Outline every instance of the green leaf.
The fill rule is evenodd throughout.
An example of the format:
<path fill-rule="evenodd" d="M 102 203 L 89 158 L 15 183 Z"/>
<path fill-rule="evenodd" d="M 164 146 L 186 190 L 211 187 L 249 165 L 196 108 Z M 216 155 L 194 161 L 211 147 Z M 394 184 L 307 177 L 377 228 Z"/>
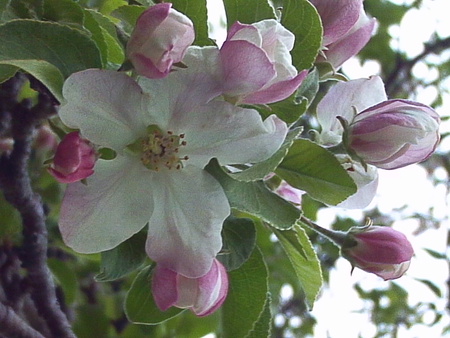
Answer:
<path fill-rule="evenodd" d="M 234 0 L 224 0 L 224 5 L 226 13 L 228 27 L 232 27 L 230 26 L 237 21 L 243 23 L 250 24 L 266 19 L 276 19 L 273 7 L 265 0 L 248 0 L 244 1 Z"/>
<path fill-rule="evenodd" d="M 253 338 L 270 337 L 272 327 L 271 300 L 271 294 L 267 292 L 266 300 L 263 311 L 260 315 L 258 321 L 254 323 L 254 327 L 245 338 Z"/>
<path fill-rule="evenodd" d="M 56 23 L 27 20 L 14 20 L 0 26 L 0 61 L 9 60 L 33 60 L 46 61 L 57 67 L 62 74 L 64 78 L 75 72 L 90 68 L 101 68 L 102 65 L 99 51 L 95 43 L 88 37 L 78 30 Z"/>
<path fill-rule="evenodd" d="M 109 333 L 111 324 L 110 319 L 106 315 L 103 307 L 99 304 L 83 304 L 76 308 L 76 313 L 75 317 L 77 319 L 73 325 L 73 329 L 75 334 L 77 338 L 107 337 L 110 337 Z"/>
<path fill-rule="evenodd" d="M 300 284 L 306 296 L 307 305 L 311 309 L 322 285 L 322 275 L 320 263 L 309 239 L 304 230 L 301 227 L 297 226 L 295 228 L 285 231 L 281 231 L 274 229 L 273 231 L 279 240 L 289 259 L 297 275 Z"/>
<path fill-rule="evenodd" d="M 257 248 L 246 263 L 239 269 L 229 272 L 229 278 L 230 284 L 226 301 L 222 306 L 222 337 L 227 338 L 245 337 L 249 334 L 264 311 L 268 289 L 268 271 L 262 255 L 259 249 Z"/>
<path fill-rule="evenodd" d="M 178 315 L 185 310 L 172 307 L 167 310 L 168 311 L 163 312 L 159 310 L 154 301 L 151 291 L 151 273 L 153 268 L 152 264 L 143 269 L 137 276 L 133 282 L 131 287 L 128 292 L 125 301 L 125 313 L 129 321 L 137 324 L 156 325 L 168 320 Z"/>
<path fill-rule="evenodd" d="M 75 301 L 78 291 L 78 279 L 72 267 L 67 264 L 67 262 L 52 258 L 49 258 L 47 261 L 49 267 L 53 274 L 56 278 L 59 284 L 62 288 L 64 292 L 65 301 L 67 304 L 71 304 Z"/>
<path fill-rule="evenodd" d="M 302 129 L 297 127 L 296 129 L 290 130 L 285 140 L 279 150 L 267 160 L 257 163 L 248 169 L 235 173 L 231 173 L 230 176 L 236 180 L 249 182 L 250 181 L 262 180 L 264 178 L 270 173 L 274 172 L 277 167 L 281 162 L 286 155 L 295 138 L 301 133 Z"/>
<path fill-rule="evenodd" d="M 233 179 L 227 174 L 223 170 L 218 164 L 216 160 L 212 160 L 205 169 L 210 173 L 219 181 L 223 188 L 231 206 L 232 207 L 260 218 L 274 227 L 282 229 L 288 229 L 292 227 L 301 216 L 301 211 L 285 200 L 276 194 L 268 190 L 264 183 L 260 181 L 252 182 L 241 182 Z"/>
<path fill-rule="evenodd" d="M 301 98 L 298 98 L 295 92 L 292 95 L 284 100 L 268 105 L 269 109 L 268 112 L 272 114 L 276 114 L 280 118 L 287 123 L 291 123 L 295 122 L 299 119 L 301 115 L 305 113 L 307 109 L 308 103 L 306 100 L 301 100 Z"/>
<path fill-rule="evenodd" d="M 61 73 L 58 68 L 51 64 L 45 61 L 39 60 L 0 60 L 0 65 L 6 65 L 15 66 L 10 69 L 14 69 L 14 74 L 17 70 L 19 68 L 30 74 L 43 83 L 56 98 L 59 102 L 63 102 L 62 89 L 64 79 Z M 8 79 L 7 74 L 1 72 L 1 67 L 0 70 L 0 83 Z"/>
<path fill-rule="evenodd" d="M 0 218 L 0 243 L 1 239 L 7 237 L 20 233 L 22 229 L 22 224 L 20 215 L 18 211 L 11 204 L 6 201 L 2 192 L 0 192 L 0 211 L 1 209 Z"/>
<path fill-rule="evenodd" d="M 44 10 L 42 18 L 43 20 L 48 21 L 58 22 L 62 24 L 73 26 L 76 28 L 82 28 L 84 20 L 84 16 L 83 11 L 81 6 L 75 2 L 71 0 L 44 0 Z"/>
<path fill-rule="evenodd" d="M 305 139 L 299 139 L 294 142 L 287 155 L 277 169 L 276 172 L 280 177 L 296 188 L 306 191 L 312 198 L 327 204 L 335 205 L 341 202 L 356 192 L 356 185 L 334 155 L 322 147 L 317 144 Z"/>
<path fill-rule="evenodd" d="M 225 220 L 222 232 L 223 245 L 222 254 L 217 257 L 220 262 L 226 267 L 227 271 L 238 269 L 250 256 L 255 246 L 256 240 L 256 233 L 253 221 L 247 218 L 238 218 L 231 216 Z"/>
<path fill-rule="evenodd" d="M 129 35 L 131 34 L 135 26 L 137 20 L 142 13 L 147 7 L 142 6 L 128 5 L 126 6 L 122 6 L 117 9 L 111 13 L 112 16 L 119 19 L 121 21 L 120 25 L 124 32 L 125 32 Z"/>
<path fill-rule="evenodd" d="M 299 70 L 308 69 L 312 66 L 321 47 L 322 41 L 322 27 L 320 18 L 314 6 L 308 0 L 284 0 L 283 3 L 281 22 L 283 26 L 293 33 L 296 37 L 294 47 L 291 53 L 293 60 L 293 65 Z"/>
<path fill-rule="evenodd" d="M 102 282 L 115 280 L 123 277 L 142 266 L 146 258 L 145 247 L 145 243 L 148 235 L 144 232 L 139 232 L 115 248 L 101 253 L 101 258 L 100 273 L 95 278 L 96 281 Z"/>
<path fill-rule="evenodd" d="M 311 71 L 310 71 L 308 75 L 304 80 L 298 89 L 296 93 L 296 98 L 299 100 L 307 100 L 309 107 L 309 105 L 314 99 L 319 89 L 319 71 L 315 68 Z"/>
<path fill-rule="evenodd" d="M 108 15 L 116 9 L 122 6 L 127 5 L 128 5 L 127 1 L 123 0 L 105 0 L 107 1 L 103 1 L 103 2 L 100 9 L 100 13 L 105 14 L 103 15 Z"/>
<path fill-rule="evenodd" d="M 174 9 L 175 9 L 189 17 L 193 22 L 196 35 L 196 40 L 195 38 L 194 44 L 199 46 L 212 45 L 212 41 L 210 40 L 208 36 L 207 15 L 206 0 L 171 0 Z"/>

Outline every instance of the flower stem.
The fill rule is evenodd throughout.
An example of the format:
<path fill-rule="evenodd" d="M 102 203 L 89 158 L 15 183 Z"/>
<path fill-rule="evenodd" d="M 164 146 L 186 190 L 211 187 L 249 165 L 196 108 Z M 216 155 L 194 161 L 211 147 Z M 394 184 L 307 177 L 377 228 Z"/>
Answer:
<path fill-rule="evenodd" d="M 313 230 L 326 238 L 332 242 L 336 245 L 340 247 L 343 245 L 346 240 L 347 235 L 345 232 L 339 231 L 330 230 L 322 227 L 302 215 L 300 219 L 301 222 L 309 228 Z"/>

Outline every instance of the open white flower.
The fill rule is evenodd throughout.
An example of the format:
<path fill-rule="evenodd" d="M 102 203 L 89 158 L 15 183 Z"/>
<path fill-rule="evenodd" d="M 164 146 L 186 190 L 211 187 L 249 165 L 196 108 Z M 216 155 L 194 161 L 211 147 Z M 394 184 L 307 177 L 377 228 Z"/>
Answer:
<path fill-rule="evenodd" d="M 200 277 L 209 271 L 215 256 L 221 248 L 221 226 L 230 211 L 228 201 L 219 182 L 203 169 L 210 160 L 216 157 L 221 165 L 257 162 L 268 158 L 280 147 L 287 133 L 287 125 L 274 115 L 262 121 L 257 111 L 237 107 L 222 101 L 209 101 L 218 94 L 211 91 L 208 78 L 203 75 L 179 71 L 161 80 L 141 79 L 140 85 L 126 74 L 104 70 L 87 70 L 71 75 L 64 84 L 63 93 L 66 100 L 60 111 L 61 120 L 70 127 L 80 129 L 82 135 L 94 144 L 113 149 L 117 154 L 113 160 L 97 160 L 95 174 L 87 179 L 87 184 L 79 183 L 70 184 L 67 188 L 61 210 L 60 229 L 65 243 L 78 252 L 91 253 L 112 249 L 149 224 L 146 248 L 149 257 L 162 266 L 190 278 Z"/>

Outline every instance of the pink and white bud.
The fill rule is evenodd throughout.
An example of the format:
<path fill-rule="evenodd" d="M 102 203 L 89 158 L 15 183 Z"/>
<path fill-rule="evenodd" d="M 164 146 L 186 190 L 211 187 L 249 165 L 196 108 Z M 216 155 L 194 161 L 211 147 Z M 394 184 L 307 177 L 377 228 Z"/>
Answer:
<path fill-rule="evenodd" d="M 373 273 L 386 280 L 396 279 L 402 276 L 408 270 L 414 252 L 412 247 L 405 235 L 389 227 L 377 226 L 371 226 L 363 229 L 351 230 L 348 234 L 344 244 L 341 249 L 342 255 L 351 262 L 352 266 L 357 267 L 367 272 Z"/>
<path fill-rule="evenodd" d="M 144 11 L 138 19 L 134 30 L 127 45 L 127 56 L 136 70 L 138 74 L 150 78 L 165 78 L 169 73 L 173 64 L 182 61 L 187 49 L 193 42 L 195 38 L 195 34 L 192 21 L 183 14 L 171 8 L 172 3 L 161 3 L 153 6 Z"/>
<path fill-rule="evenodd" d="M 425 160 L 433 153 L 439 141 L 439 116 L 432 108 L 416 102 L 405 100 L 387 100 L 365 110 L 355 116 L 348 129 L 348 146 L 362 159 L 367 163 L 383 169 L 394 169 Z"/>
<path fill-rule="evenodd" d="M 152 287 L 152 291 L 155 302 L 159 309 L 164 311 L 173 306 L 180 308 L 187 308 L 194 312 L 197 316 L 206 316 L 213 313 L 222 305 L 226 298 L 228 290 L 228 278 L 226 270 L 222 264 L 216 259 L 214 259 L 212 266 L 208 273 L 201 277 L 197 278 L 188 278 L 169 269 L 157 265 L 153 272 Z"/>
<path fill-rule="evenodd" d="M 96 152 L 89 142 L 80 136 L 79 132 L 72 132 L 67 134 L 57 147 L 52 166 L 47 169 L 51 175 L 55 177 L 58 182 L 63 183 L 71 183 L 76 182 L 91 176 L 94 172 L 93 168 L 97 159 Z"/>
<path fill-rule="evenodd" d="M 330 6 L 329 0 L 310 0 L 317 10 L 321 18 L 323 27 L 323 55 L 318 58 L 319 62 L 324 61 L 328 61 L 335 69 L 339 69 L 344 62 L 359 52 L 368 42 L 372 35 L 376 25 L 376 20 L 367 16 L 363 7 L 363 0 L 338 0 L 333 2 L 333 6 Z"/>
<path fill-rule="evenodd" d="M 296 90 L 307 75 L 307 70 L 298 74 L 296 69 L 292 64 L 290 52 L 294 46 L 295 36 L 275 20 L 271 19 L 251 24 L 234 23 L 229 30 L 227 37 L 219 52 L 219 59 L 221 70 L 222 91 L 229 100 L 237 103 L 260 104 L 267 104 L 282 100 L 288 97 Z"/>

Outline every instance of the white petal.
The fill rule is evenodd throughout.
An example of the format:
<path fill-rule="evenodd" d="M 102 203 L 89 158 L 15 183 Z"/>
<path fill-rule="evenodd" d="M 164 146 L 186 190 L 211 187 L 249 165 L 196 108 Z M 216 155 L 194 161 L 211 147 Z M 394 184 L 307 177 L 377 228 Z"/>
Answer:
<path fill-rule="evenodd" d="M 207 104 L 196 108 L 188 114 L 180 115 L 178 119 L 173 121 L 170 127 L 178 133 L 184 133 L 187 145 L 179 150 L 189 157 L 188 163 L 201 167 L 205 166 L 211 158 L 217 158 L 222 165 L 240 163 L 253 163 L 267 159 L 280 147 L 286 136 L 288 129 L 285 123 L 273 115 L 263 121 L 256 110 L 244 109 L 222 101 L 212 101 Z"/>
<path fill-rule="evenodd" d="M 113 248 L 142 229 L 148 221 L 153 209 L 153 204 L 151 180 L 153 173 L 147 169 L 135 158 L 117 156 L 117 158 L 110 161 L 100 160 L 96 163 L 94 175 L 87 179 L 87 185 L 80 182 L 68 185 L 62 205 L 60 216 L 60 230 L 66 244 L 78 252 L 87 253 L 101 252 Z"/>
<path fill-rule="evenodd" d="M 327 141 L 335 139 L 332 135 L 336 134 L 338 136 L 342 135 L 342 127 L 336 116 L 342 116 L 350 123 L 354 117 L 355 109 L 360 112 L 369 107 L 386 100 L 387 98 L 381 78 L 376 75 L 368 79 L 360 79 L 337 83 L 332 87 L 319 103 L 317 107 L 317 119 L 322 128 L 322 131 L 326 136 Z"/>
<path fill-rule="evenodd" d="M 154 211 L 149 222 L 149 230 L 146 248 L 149 257 L 162 266 L 190 278 L 197 278 L 207 273 L 210 269 L 214 258 L 221 248 L 221 230 L 223 222 L 230 212 L 228 201 L 219 183 L 205 171 L 192 166 L 187 166 L 180 170 L 160 172 L 153 176 L 152 192 L 155 203 Z"/>
<path fill-rule="evenodd" d="M 83 136 L 95 143 L 103 146 L 110 147 L 119 152 L 126 146 L 145 134 L 146 127 L 150 124 L 146 108 L 149 104 L 149 98 L 143 94 L 138 84 L 126 74 L 113 71 L 91 69 L 72 74 L 64 83 L 63 92 L 66 102 L 61 108 L 59 114 L 63 122 L 70 127 L 80 129 Z"/>

